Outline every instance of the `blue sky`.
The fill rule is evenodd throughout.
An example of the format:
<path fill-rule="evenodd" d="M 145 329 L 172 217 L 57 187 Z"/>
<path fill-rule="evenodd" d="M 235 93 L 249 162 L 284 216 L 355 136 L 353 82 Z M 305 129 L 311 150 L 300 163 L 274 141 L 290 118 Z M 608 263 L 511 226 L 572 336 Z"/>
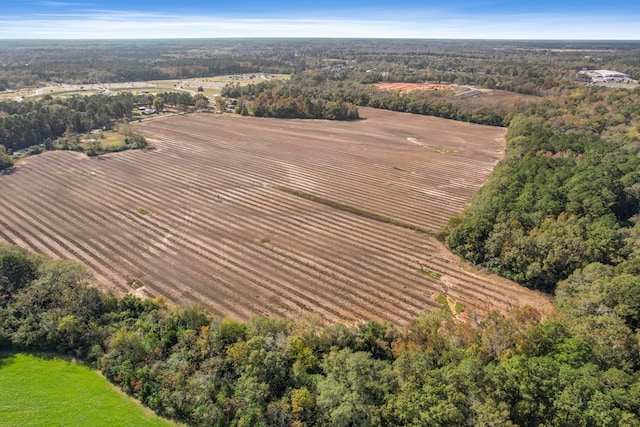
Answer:
<path fill-rule="evenodd" d="M 517 39 L 613 39 L 640 40 L 640 1 L 621 0 L 616 2 L 576 1 L 494 1 L 490 0 L 406 1 L 353 0 L 316 2 L 294 1 L 175 0 L 171 1 L 129 0 L 96 1 L 90 0 L 3 0 L 0 9 L 0 38 L 48 38 L 67 39 L 90 38 L 279 37 L 466 38 Z"/>

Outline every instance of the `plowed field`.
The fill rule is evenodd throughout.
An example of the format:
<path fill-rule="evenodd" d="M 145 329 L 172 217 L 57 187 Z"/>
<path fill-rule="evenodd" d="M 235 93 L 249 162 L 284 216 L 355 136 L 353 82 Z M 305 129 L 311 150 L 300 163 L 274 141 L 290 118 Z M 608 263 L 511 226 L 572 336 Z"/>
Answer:
<path fill-rule="evenodd" d="M 431 234 L 462 210 L 504 153 L 504 129 L 386 111 L 360 109 L 366 120 L 343 122 L 266 119 L 202 114 L 169 117 L 140 124 L 137 129 L 153 140 L 156 150 L 124 152 L 93 158 L 70 152 L 48 152 L 22 162 L 12 173 L 0 177 L 0 238 L 53 257 L 75 259 L 87 265 L 106 288 L 153 296 L 162 295 L 175 302 L 196 301 L 207 305 L 213 313 L 243 320 L 253 315 L 296 316 L 312 312 L 326 321 L 376 319 L 403 324 L 425 310 L 441 307 L 436 298 L 446 294 L 452 306 L 457 301 L 465 307 L 462 316 L 527 304 L 546 310 L 551 309 L 548 300 L 511 282 L 474 271 L 445 250 Z"/>

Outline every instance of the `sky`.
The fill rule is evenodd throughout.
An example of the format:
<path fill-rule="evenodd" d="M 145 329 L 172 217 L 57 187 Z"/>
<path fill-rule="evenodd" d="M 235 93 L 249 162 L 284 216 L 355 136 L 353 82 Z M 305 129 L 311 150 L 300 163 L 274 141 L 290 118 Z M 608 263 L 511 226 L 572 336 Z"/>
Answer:
<path fill-rule="evenodd" d="M 474 39 L 539 39 L 640 40 L 640 0 L 619 0 L 614 2 L 545 0 L 528 1 L 456 0 L 432 1 L 402 0 L 390 1 L 368 0 L 295 1 L 215 0 L 202 1 L 188 0 L 158 1 L 140 0 L 77 0 L 0 0 L 0 39 L 80 39 L 269 37 L 421 38 Z"/>

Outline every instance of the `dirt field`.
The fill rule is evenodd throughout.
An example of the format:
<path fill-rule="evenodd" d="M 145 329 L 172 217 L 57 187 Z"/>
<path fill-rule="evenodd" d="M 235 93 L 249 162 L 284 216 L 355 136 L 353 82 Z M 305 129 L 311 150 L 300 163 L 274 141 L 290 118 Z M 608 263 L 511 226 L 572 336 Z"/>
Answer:
<path fill-rule="evenodd" d="M 11 174 L 0 176 L 0 238 L 53 257 L 76 259 L 91 268 L 100 282 L 118 292 L 132 292 L 142 295 L 164 295 L 173 302 L 198 301 L 208 306 L 215 314 L 244 319 L 256 314 L 279 316 L 317 315 L 325 321 L 354 321 L 373 318 L 403 324 L 425 310 L 439 307 L 444 294 L 452 307 L 465 307 L 462 316 L 527 304 L 551 311 L 549 300 L 505 280 L 474 271 L 445 250 L 430 234 L 462 211 L 504 152 L 504 129 L 420 116 L 361 108 L 362 121 L 340 122 L 268 119 L 204 114 L 171 117 L 141 124 L 136 128 L 154 140 L 155 150 L 122 152 L 91 159 L 73 152 L 49 152 L 23 161 Z M 318 202 L 328 200 L 425 230 L 426 234 L 368 218 Z"/>
<path fill-rule="evenodd" d="M 457 90 L 457 85 L 432 84 L 424 83 L 405 83 L 399 82 L 397 83 L 377 83 L 374 85 L 377 89 L 382 91 L 397 92 L 409 92 L 417 90 L 427 90 L 431 91 L 436 90 Z"/>

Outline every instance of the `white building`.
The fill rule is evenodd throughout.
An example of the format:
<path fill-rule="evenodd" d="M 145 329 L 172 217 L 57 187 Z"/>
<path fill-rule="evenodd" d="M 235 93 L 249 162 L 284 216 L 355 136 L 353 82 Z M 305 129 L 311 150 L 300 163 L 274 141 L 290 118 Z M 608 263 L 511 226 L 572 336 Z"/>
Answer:
<path fill-rule="evenodd" d="M 609 70 L 590 70 L 585 73 L 590 76 L 593 82 L 630 82 L 631 80 L 629 75 L 620 72 Z"/>

